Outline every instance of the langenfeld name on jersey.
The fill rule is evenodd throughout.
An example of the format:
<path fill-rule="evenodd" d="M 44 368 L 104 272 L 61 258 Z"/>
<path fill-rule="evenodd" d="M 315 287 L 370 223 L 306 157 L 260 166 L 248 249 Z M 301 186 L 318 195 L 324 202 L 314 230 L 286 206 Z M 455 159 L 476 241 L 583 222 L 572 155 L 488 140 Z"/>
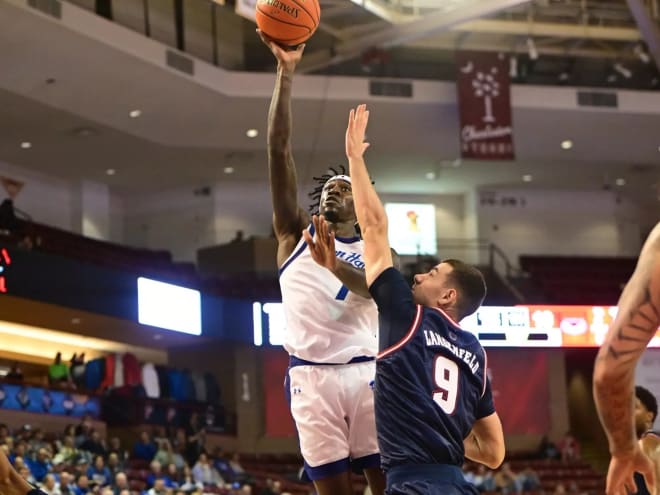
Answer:
<path fill-rule="evenodd" d="M 475 355 L 471 352 L 459 347 L 445 339 L 443 336 L 432 330 L 423 330 L 427 346 L 440 346 L 445 348 L 448 350 L 458 358 L 464 361 L 475 375 L 479 369 L 480 365 Z"/>

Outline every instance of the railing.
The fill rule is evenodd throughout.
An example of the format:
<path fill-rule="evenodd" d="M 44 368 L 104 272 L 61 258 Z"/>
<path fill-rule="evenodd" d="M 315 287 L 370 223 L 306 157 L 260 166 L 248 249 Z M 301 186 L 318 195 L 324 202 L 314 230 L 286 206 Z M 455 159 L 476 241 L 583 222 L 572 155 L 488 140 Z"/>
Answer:
<path fill-rule="evenodd" d="M 525 298 L 524 296 L 511 281 L 513 277 L 522 277 L 526 275 L 520 268 L 513 265 L 504 251 L 499 247 L 493 243 L 489 243 L 489 266 L 493 272 L 500 276 L 500 278 L 505 285 L 519 302 L 524 302 Z"/>

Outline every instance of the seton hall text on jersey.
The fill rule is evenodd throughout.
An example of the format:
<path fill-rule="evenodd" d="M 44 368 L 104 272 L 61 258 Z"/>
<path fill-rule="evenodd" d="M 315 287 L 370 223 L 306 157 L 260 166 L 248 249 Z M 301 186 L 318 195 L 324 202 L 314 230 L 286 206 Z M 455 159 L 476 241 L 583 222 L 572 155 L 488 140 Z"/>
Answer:
<path fill-rule="evenodd" d="M 342 251 L 340 250 L 336 250 L 336 257 L 341 260 L 354 266 L 359 269 L 364 269 L 365 265 L 361 258 L 361 254 L 359 253 Z"/>
<path fill-rule="evenodd" d="M 423 330 L 427 346 L 441 346 L 447 349 L 458 358 L 464 361 L 475 375 L 480 366 L 475 355 L 471 352 L 457 346 L 446 340 L 442 335 L 430 330 Z"/>

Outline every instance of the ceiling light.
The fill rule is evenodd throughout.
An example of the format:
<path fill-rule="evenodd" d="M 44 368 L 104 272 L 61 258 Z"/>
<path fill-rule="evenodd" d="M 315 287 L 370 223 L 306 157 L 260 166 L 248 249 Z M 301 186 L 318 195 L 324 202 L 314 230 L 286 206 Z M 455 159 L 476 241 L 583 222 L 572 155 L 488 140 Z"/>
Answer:
<path fill-rule="evenodd" d="M 565 140 L 561 142 L 561 148 L 565 150 L 571 149 L 573 146 L 573 142 L 570 140 Z"/>
<path fill-rule="evenodd" d="M 510 59 L 510 70 L 509 74 L 510 78 L 514 79 L 518 77 L 518 61 L 516 56 L 511 56 Z"/>
<path fill-rule="evenodd" d="M 537 60 L 539 55 L 533 38 L 529 37 L 528 39 L 527 37 L 527 43 L 529 58 L 532 60 Z"/>
<path fill-rule="evenodd" d="M 29 149 L 32 147 L 32 143 L 27 141 L 23 141 L 25 142 L 21 142 L 20 147 L 23 149 Z"/>
<path fill-rule="evenodd" d="M 533 176 L 529 174 L 526 174 L 522 176 L 522 180 L 525 182 L 531 182 L 533 178 Z"/>
<path fill-rule="evenodd" d="M 227 174 L 232 174 L 234 171 L 234 167 L 229 166 L 224 168 L 224 173 Z"/>
<path fill-rule="evenodd" d="M 620 63 L 616 63 L 615 65 L 614 63 L 613 69 L 618 73 L 627 79 L 630 79 L 632 76 L 632 71 Z"/>
<path fill-rule="evenodd" d="M 638 42 L 635 46 L 633 50 L 634 54 L 645 64 L 649 64 L 651 62 L 651 58 L 645 46 L 642 42 Z"/>
<path fill-rule="evenodd" d="M 620 187 L 621 187 L 626 185 L 626 180 L 623 178 L 618 178 L 615 180 L 615 184 Z"/>
<path fill-rule="evenodd" d="M 136 109 L 129 112 L 129 116 L 132 118 L 137 118 L 141 116 L 141 110 L 137 109 Z"/>
<path fill-rule="evenodd" d="M 254 138 L 258 136 L 259 133 L 257 129 L 255 129 L 251 128 L 253 129 L 248 129 L 246 132 L 246 136 L 250 138 Z"/>
<path fill-rule="evenodd" d="M 112 176 L 116 174 L 116 170 L 111 168 L 110 168 L 106 170 L 106 174 L 109 176 Z"/>
<path fill-rule="evenodd" d="M 426 179 L 430 180 L 434 180 L 436 177 L 436 176 L 435 172 L 427 172 L 425 175 Z"/>

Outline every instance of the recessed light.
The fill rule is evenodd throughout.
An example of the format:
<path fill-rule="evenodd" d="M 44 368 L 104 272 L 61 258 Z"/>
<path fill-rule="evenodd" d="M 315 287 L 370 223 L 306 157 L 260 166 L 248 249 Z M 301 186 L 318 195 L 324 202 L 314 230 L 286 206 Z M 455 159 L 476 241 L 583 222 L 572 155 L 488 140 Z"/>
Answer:
<path fill-rule="evenodd" d="M 106 170 L 106 174 L 110 176 L 112 176 L 116 174 L 116 170 L 111 168 L 110 168 Z"/>
<path fill-rule="evenodd" d="M 77 317 L 75 317 L 71 319 L 71 323 L 74 325 L 79 325 L 81 323 L 81 319 Z"/>
<path fill-rule="evenodd" d="M 522 180 L 525 182 L 531 182 L 533 180 L 533 176 L 529 174 L 526 174 L 522 176 Z"/>
<path fill-rule="evenodd" d="M 234 171 L 234 167 L 229 166 L 224 168 L 224 173 L 227 174 L 232 174 Z"/>
<path fill-rule="evenodd" d="M 136 109 L 129 112 L 129 116 L 132 118 L 137 118 L 141 116 L 141 110 L 137 109 Z"/>
<path fill-rule="evenodd" d="M 658 150 L 660 153 L 660 146 L 658 146 Z"/>
<path fill-rule="evenodd" d="M 562 149 L 567 150 L 572 148 L 573 146 L 573 142 L 570 140 L 565 140 L 561 142 L 561 145 Z"/>
<path fill-rule="evenodd" d="M 623 178 L 618 178 L 615 180 L 615 184 L 620 187 L 621 187 L 626 185 L 626 180 Z"/>
<path fill-rule="evenodd" d="M 427 172 L 425 175 L 426 179 L 430 180 L 434 180 L 436 177 L 436 176 L 435 172 Z"/>
<path fill-rule="evenodd" d="M 162 339 L 162 335 L 158 334 L 156 334 L 153 336 L 154 340 L 160 340 Z"/>
<path fill-rule="evenodd" d="M 253 128 L 254 129 L 248 129 L 246 132 L 246 136 L 250 138 L 254 138 L 258 136 L 259 133 L 258 130 Z"/>
<path fill-rule="evenodd" d="M 20 147 L 23 149 L 29 149 L 32 147 L 32 143 L 27 141 L 23 141 L 25 142 L 21 142 Z"/>

